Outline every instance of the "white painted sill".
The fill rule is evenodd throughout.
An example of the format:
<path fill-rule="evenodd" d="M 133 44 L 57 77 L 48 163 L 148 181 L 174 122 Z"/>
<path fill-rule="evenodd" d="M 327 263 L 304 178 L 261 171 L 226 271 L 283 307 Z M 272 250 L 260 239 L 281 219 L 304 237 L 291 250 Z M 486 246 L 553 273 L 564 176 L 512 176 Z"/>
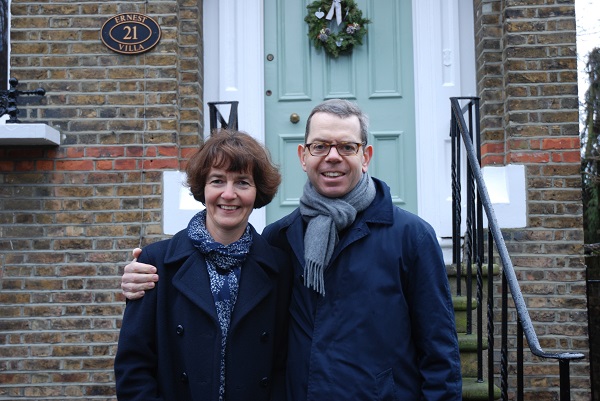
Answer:
<path fill-rule="evenodd" d="M 55 146 L 60 145 L 60 132 L 46 124 L 25 123 L 7 124 L 0 123 L 0 145 L 22 145 L 26 146 L 39 145 L 46 145 Z"/>

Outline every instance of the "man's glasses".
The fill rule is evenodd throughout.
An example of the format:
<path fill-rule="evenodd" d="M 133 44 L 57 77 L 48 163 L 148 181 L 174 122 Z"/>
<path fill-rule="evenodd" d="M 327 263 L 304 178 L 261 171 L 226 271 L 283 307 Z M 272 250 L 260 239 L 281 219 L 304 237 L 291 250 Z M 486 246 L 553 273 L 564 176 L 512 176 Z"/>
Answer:
<path fill-rule="evenodd" d="M 364 143 L 342 142 L 335 144 L 324 142 L 311 142 L 304 145 L 312 156 L 321 157 L 327 156 L 330 152 L 332 147 L 335 147 L 339 155 L 344 156 L 352 156 L 357 154 L 361 146 L 364 146 Z"/>

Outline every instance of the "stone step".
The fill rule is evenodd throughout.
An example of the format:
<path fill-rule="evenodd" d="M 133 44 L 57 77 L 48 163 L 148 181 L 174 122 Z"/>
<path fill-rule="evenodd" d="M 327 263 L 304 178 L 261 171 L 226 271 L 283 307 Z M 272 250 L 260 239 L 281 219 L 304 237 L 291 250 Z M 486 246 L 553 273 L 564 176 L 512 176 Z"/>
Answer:
<path fill-rule="evenodd" d="M 463 378 L 462 393 L 462 397 L 463 401 L 489 401 L 489 386 L 487 381 L 478 382 L 476 378 Z M 493 388 L 493 399 L 496 400 L 500 399 L 501 393 L 498 387 L 494 385 Z"/>
<path fill-rule="evenodd" d="M 447 265 L 446 268 L 447 273 L 450 287 L 452 294 L 458 294 L 457 287 L 457 279 L 456 275 L 457 273 L 455 265 Z M 461 272 L 461 281 L 460 279 L 461 293 L 466 295 L 466 281 L 467 277 L 466 272 L 466 267 L 463 265 Z M 482 268 L 483 290 L 485 294 L 487 290 L 488 267 L 486 263 Z M 472 289 L 474 295 L 476 291 L 476 265 L 472 265 Z M 495 264 L 493 266 L 493 275 L 498 277 L 500 270 L 499 265 Z"/>
<path fill-rule="evenodd" d="M 477 377 L 477 339 L 476 334 L 465 334 L 459 333 L 458 337 L 461 365 L 462 378 L 472 378 Z M 484 353 L 488 349 L 488 344 L 486 340 L 484 340 L 482 345 Z M 484 361 L 487 356 L 484 354 Z"/>
<path fill-rule="evenodd" d="M 455 321 L 456 328 L 458 333 L 465 333 L 467 325 L 467 314 L 468 310 L 467 297 L 465 296 L 453 296 L 452 299 L 454 309 Z M 477 306 L 477 300 L 474 298 L 472 298 L 471 306 L 471 310 L 475 310 Z"/>
<path fill-rule="evenodd" d="M 448 276 L 456 276 L 457 272 L 456 265 L 454 264 L 450 264 L 446 266 Z M 488 267 L 487 263 L 482 265 L 482 273 L 483 277 L 488 277 Z M 498 275 L 500 271 L 500 267 L 498 264 L 494 264 L 492 269 L 493 275 Z M 462 277 L 466 277 L 466 265 L 463 263 L 461 271 Z M 472 264 L 472 275 L 475 276 L 477 269 L 476 264 Z"/>
<path fill-rule="evenodd" d="M 487 380 L 482 382 L 477 381 L 477 339 L 476 334 L 466 334 L 467 320 L 467 314 L 476 310 L 477 306 L 477 299 L 472 296 L 470 309 L 465 295 L 452 297 L 456 325 L 458 336 L 461 364 L 461 372 L 463 379 L 463 401 L 489 401 L 489 388 Z M 453 265 L 446 266 L 452 292 L 456 294 L 456 267 Z M 466 273 L 463 265 L 461 280 L 461 291 L 466 294 L 466 285 L 465 287 Z M 493 399 L 496 400 L 500 399 L 500 390 L 497 386 L 493 386 Z M 482 268 L 484 284 L 487 280 L 488 274 L 487 263 Z M 487 338 L 484 338 L 483 343 L 484 361 L 487 357 L 486 353 L 488 347 Z M 493 274 L 498 276 L 500 269 L 498 265 L 494 263 L 493 270 Z M 472 276 L 474 281 L 476 277 L 476 266 L 473 266 Z M 475 323 L 473 320 L 473 330 L 476 330 Z M 475 291 L 475 285 L 472 290 Z"/>

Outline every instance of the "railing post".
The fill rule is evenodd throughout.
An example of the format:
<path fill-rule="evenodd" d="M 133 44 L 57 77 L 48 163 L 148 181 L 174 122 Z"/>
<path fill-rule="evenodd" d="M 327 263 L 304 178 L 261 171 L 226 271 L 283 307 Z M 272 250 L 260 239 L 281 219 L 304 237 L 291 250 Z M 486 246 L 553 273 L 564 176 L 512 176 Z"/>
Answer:
<path fill-rule="evenodd" d="M 220 124 L 221 128 L 225 129 L 238 130 L 238 110 L 237 112 L 239 101 L 221 101 L 219 102 L 208 102 L 209 109 L 210 127 L 210 132 L 218 128 L 218 123 Z M 230 108 L 228 120 L 226 121 L 220 111 L 218 110 L 217 105 L 230 105 Z"/>
<path fill-rule="evenodd" d="M 559 371 L 560 379 L 559 377 L 560 385 L 560 401 L 570 401 L 571 397 L 570 396 L 570 359 L 559 359 Z"/>
<path fill-rule="evenodd" d="M 451 159 L 452 203 L 452 261 L 456 269 L 456 295 L 461 297 L 462 293 L 461 285 L 462 273 L 462 258 L 460 250 L 461 242 L 461 235 L 460 231 L 461 223 L 461 197 L 460 176 L 461 172 L 460 167 L 460 136 L 457 129 L 456 117 L 452 113 L 451 118 L 451 147 L 452 155 Z"/>
<path fill-rule="evenodd" d="M 501 376 L 500 380 L 501 386 L 501 396 L 503 401 L 508 401 L 508 288 L 506 275 L 502 274 L 501 295 L 501 330 L 500 371 Z"/>
<path fill-rule="evenodd" d="M 524 397 L 524 339 L 523 327 L 519 317 L 517 317 L 517 355 L 517 390 L 517 401 L 523 401 Z"/>
<path fill-rule="evenodd" d="M 493 271 L 494 249 L 494 239 L 491 230 L 488 230 L 488 266 L 487 311 L 487 326 L 488 334 L 487 332 L 488 346 L 488 390 L 489 400 L 493 400 L 494 388 L 495 384 L 494 381 L 494 353 L 495 347 L 494 342 L 495 338 L 494 333 L 494 312 L 493 308 L 494 298 L 494 278 Z"/>
<path fill-rule="evenodd" d="M 9 40 L 9 27 L 10 21 L 8 17 L 9 13 L 9 9 L 8 0 L 0 0 L 0 66 L 3 66 L 0 69 L 0 90 L 6 90 L 8 82 L 8 68 L 6 68 L 9 64 L 8 56 L 9 52 L 8 50 Z"/>

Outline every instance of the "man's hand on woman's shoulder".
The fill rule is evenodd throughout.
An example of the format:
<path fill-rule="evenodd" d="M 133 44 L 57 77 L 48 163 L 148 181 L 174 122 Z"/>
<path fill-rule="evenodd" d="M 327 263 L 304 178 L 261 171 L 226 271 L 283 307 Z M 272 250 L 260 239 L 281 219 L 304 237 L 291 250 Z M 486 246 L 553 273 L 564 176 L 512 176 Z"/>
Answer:
<path fill-rule="evenodd" d="M 159 278 L 156 273 L 156 269 L 154 266 L 137 262 L 137 258 L 141 252 L 141 248 L 135 248 L 132 253 L 134 258 L 132 262 L 125 266 L 121 282 L 121 288 L 126 298 L 130 300 L 138 299 L 144 296 L 146 290 L 154 289 L 156 281 L 157 283 Z"/>

